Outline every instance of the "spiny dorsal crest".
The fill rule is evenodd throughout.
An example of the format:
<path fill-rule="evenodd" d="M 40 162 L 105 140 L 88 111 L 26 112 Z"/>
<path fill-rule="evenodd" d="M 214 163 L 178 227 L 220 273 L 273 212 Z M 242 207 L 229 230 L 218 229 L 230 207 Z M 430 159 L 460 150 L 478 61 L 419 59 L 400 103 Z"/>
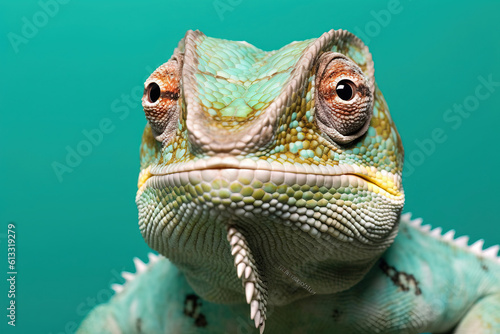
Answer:
<path fill-rule="evenodd" d="M 473 253 L 479 257 L 493 260 L 500 263 L 500 258 L 498 254 L 500 247 L 499 245 L 495 245 L 483 250 L 484 241 L 482 238 L 469 246 L 469 237 L 465 236 L 455 237 L 455 230 L 451 230 L 443 234 L 442 233 L 442 228 L 439 227 L 432 229 L 430 224 L 422 225 L 423 220 L 421 218 L 411 219 L 411 213 L 406 213 L 401 215 L 401 221 L 405 222 L 423 232 L 428 234 L 434 238 L 448 243 Z"/>

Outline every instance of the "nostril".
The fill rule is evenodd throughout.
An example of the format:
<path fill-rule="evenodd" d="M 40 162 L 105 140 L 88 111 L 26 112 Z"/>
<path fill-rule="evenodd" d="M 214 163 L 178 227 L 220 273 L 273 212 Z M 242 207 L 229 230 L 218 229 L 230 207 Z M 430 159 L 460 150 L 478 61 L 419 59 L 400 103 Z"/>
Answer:
<path fill-rule="evenodd" d="M 153 82 L 154 83 L 149 84 L 147 92 L 148 92 L 148 98 L 149 102 L 154 103 L 159 99 L 161 91 L 159 85 Z"/>

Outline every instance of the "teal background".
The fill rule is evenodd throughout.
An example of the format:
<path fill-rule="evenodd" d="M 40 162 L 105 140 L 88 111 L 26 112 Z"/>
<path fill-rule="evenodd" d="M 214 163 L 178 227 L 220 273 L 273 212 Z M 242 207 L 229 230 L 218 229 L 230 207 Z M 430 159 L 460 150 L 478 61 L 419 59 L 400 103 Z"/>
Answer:
<path fill-rule="evenodd" d="M 391 1 L 274 1 L 226 0 L 204 1 L 67 1 L 16 50 L 9 40 L 9 32 L 21 36 L 25 17 L 30 23 L 43 10 L 38 1 L 3 1 L 0 5 L 0 88 L 1 116 L 0 267 L 6 272 L 6 244 L 7 222 L 17 223 L 18 263 L 17 298 L 17 325 L 14 329 L 6 325 L 7 287 L 4 277 L 0 281 L 0 333 L 71 333 L 93 305 L 111 296 L 110 282 L 121 281 L 116 274 L 122 270 L 133 271 L 132 257 L 138 256 L 144 259 L 148 250 L 138 231 L 136 207 L 134 201 L 139 163 L 138 156 L 141 133 L 146 122 L 138 100 L 126 97 L 142 89 L 142 83 L 152 70 L 167 60 L 187 29 L 199 29 L 209 36 L 247 41 L 265 50 L 274 50 L 292 41 L 315 37 L 332 28 L 364 33 L 374 58 L 377 81 L 387 100 L 404 142 L 407 156 L 415 159 L 414 169 L 404 177 L 406 208 L 429 223 L 470 235 L 473 240 L 484 238 L 487 247 L 500 242 L 498 208 L 500 177 L 498 165 L 500 86 L 474 109 L 456 130 L 442 118 L 446 110 L 474 95 L 480 76 L 500 82 L 500 52 L 498 16 L 500 5 L 498 1 L 463 1 L 445 2 L 400 0 L 401 11 L 380 24 L 374 14 L 389 8 Z M 111 129 L 81 162 L 59 180 L 51 165 L 55 162 L 65 163 L 68 147 L 74 149 L 86 138 L 82 131 L 98 129 L 103 119 L 109 119 Z M 417 141 L 425 142 L 436 128 L 441 128 L 447 140 L 435 144 L 433 151 L 419 156 Z"/>

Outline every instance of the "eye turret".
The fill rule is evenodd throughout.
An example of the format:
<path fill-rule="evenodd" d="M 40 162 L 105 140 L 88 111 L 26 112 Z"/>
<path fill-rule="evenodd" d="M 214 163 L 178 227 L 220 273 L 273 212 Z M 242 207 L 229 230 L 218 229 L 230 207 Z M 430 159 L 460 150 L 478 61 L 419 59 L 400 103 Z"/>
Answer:
<path fill-rule="evenodd" d="M 180 69 L 179 62 L 175 59 L 173 59 L 162 65 L 146 80 L 142 103 L 145 115 L 150 125 L 154 135 L 157 140 L 163 143 L 171 139 L 175 132 L 179 115 L 179 105 L 178 101 L 180 92 Z"/>
<path fill-rule="evenodd" d="M 348 143 L 363 135 L 368 128 L 372 113 L 373 107 L 373 94 L 369 80 L 363 73 L 357 64 L 342 54 L 333 52 L 327 52 L 320 57 L 316 80 L 317 93 L 316 96 L 316 118 L 318 127 L 337 143 L 342 144 Z"/>

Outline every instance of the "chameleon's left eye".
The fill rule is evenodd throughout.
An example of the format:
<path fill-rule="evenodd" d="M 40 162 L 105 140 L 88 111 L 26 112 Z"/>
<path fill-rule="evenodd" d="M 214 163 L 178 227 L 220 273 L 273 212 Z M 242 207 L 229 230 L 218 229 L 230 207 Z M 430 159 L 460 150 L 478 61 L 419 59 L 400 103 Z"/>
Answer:
<path fill-rule="evenodd" d="M 363 135 L 368 130 L 373 108 L 373 93 L 371 89 L 372 85 L 357 64 L 343 54 L 332 52 L 326 52 L 320 57 L 318 69 L 316 75 L 316 85 L 317 89 L 316 100 L 316 120 L 318 127 L 334 141 L 340 144 L 345 144 L 350 142 Z"/>
<path fill-rule="evenodd" d="M 355 95 L 356 91 L 356 87 L 354 83 L 350 80 L 344 79 L 339 82 L 336 87 L 336 94 L 343 100 L 348 101 L 352 99 Z"/>

